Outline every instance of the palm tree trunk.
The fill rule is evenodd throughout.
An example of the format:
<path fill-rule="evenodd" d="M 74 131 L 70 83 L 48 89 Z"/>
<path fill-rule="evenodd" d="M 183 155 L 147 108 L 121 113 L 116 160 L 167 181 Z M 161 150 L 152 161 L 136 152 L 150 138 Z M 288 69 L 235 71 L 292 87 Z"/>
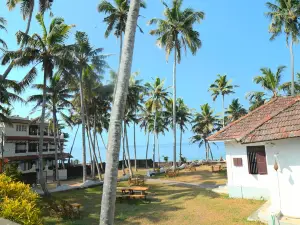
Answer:
<path fill-rule="evenodd" d="M 211 159 L 214 160 L 213 156 L 209 142 L 207 143 L 210 154 L 211 155 Z"/>
<path fill-rule="evenodd" d="M 106 150 L 107 150 L 107 147 L 105 143 L 101 132 L 100 135 L 100 136 L 102 140 L 102 142 Z"/>
<path fill-rule="evenodd" d="M 158 168 L 160 168 L 160 155 L 159 142 L 159 136 L 158 132 L 156 136 L 157 140 L 157 144 L 158 154 Z"/>
<path fill-rule="evenodd" d="M 54 137 L 55 153 L 55 179 L 57 183 L 57 186 L 60 186 L 60 183 L 58 169 L 58 157 L 57 140 L 57 127 L 56 114 L 56 110 L 55 103 L 52 99 L 53 107 L 53 121 L 54 129 L 53 127 L 54 131 Z"/>
<path fill-rule="evenodd" d="M 128 167 L 130 175 L 130 177 L 133 177 L 133 172 L 131 166 L 131 162 L 129 148 L 128 138 L 127 131 L 127 126 L 124 122 L 124 132 L 126 144 L 127 159 L 128 161 Z"/>
<path fill-rule="evenodd" d="M 83 175 L 83 183 L 85 182 L 87 178 L 86 167 L 86 151 L 85 134 L 85 123 L 84 106 L 84 99 L 83 86 L 83 82 L 82 78 L 83 74 L 83 70 L 82 68 L 82 73 L 80 75 L 80 102 L 81 112 L 82 130 L 82 153 L 83 159 L 82 157 Z"/>
<path fill-rule="evenodd" d="M 41 186 L 45 196 L 49 196 L 50 194 L 47 188 L 43 172 L 43 144 L 45 125 L 45 115 L 46 97 L 46 84 L 48 75 L 47 72 L 48 72 L 47 69 L 45 69 L 44 72 L 43 91 L 43 95 L 42 110 L 40 120 L 40 128 L 39 147 L 39 157 L 38 162 L 39 168 L 38 166 L 39 172 L 39 182 Z M 47 68 L 49 68 L 45 65 L 44 64 L 44 68 Z"/>
<path fill-rule="evenodd" d="M 93 126 L 94 130 L 93 137 L 94 135 L 92 144 L 94 159 L 95 159 L 96 167 L 98 174 L 99 180 L 102 180 L 101 170 L 100 169 L 99 164 L 96 153 L 96 113 L 94 113 L 94 122 Z"/>
<path fill-rule="evenodd" d="M 120 38 L 120 43 L 119 58 L 119 67 L 117 77 L 115 81 L 113 82 L 115 82 L 114 89 L 114 93 L 113 98 L 115 98 L 116 90 L 116 84 L 118 81 L 119 74 L 120 68 L 121 59 L 122 53 L 123 37 L 123 33 L 121 31 Z"/>
<path fill-rule="evenodd" d="M 70 154 L 68 161 L 68 165 L 70 165 L 71 157 L 72 152 L 74 145 L 77 135 L 79 128 L 80 125 L 78 124 L 76 132 L 72 143 L 71 149 L 69 154 Z"/>
<path fill-rule="evenodd" d="M 182 153 L 182 134 L 183 132 L 181 128 L 180 133 L 180 152 L 179 156 L 180 154 L 179 162 L 179 166 L 181 166 L 182 161 L 181 163 Z"/>
<path fill-rule="evenodd" d="M 93 180 L 95 177 L 94 163 L 93 156 L 91 148 L 92 143 L 91 145 L 91 139 L 90 132 L 88 128 L 86 128 L 88 140 L 88 144 L 90 157 L 91 163 L 90 161 L 91 165 L 91 176 Z"/>
<path fill-rule="evenodd" d="M 59 134 L 58 137 L 58 144 L 60 152 L 62 168 L 65 169 L 64 161 L 63 154 L 63 145 L 61 145 L 60 136 Z M 58 122 L 57 125 L 58 127 Z"/>
<path fill-rule="evenodd" d="M 209 158 L 208 157 L 208 151 L 207 144 L 206 140 L 204 140 L 205 148 L 206 156 L 206 160 L 207 162 Z"/>
<path fill-rule="evenodd" d="M 177 50 L 175 46 L 174 54 L 174 58 L 173 73 L 173 169 L 175 172 L 176 168 L 176 74 L 177 56 Z"/>
<path fill-rule="evenodd" d="M 134 133 L 134 154 L 135 168 L 135 172 L 137 172 L 137 166 L 136 151 L 136 134 L 135 123 L 135 121 L 133 125 Z"/>
<path fill-rule="evenodd" d="M 148 153 L 149 141 L 150 133 L 149 131 L 147 137 L 147 141 L 146 154 L 146 168 L 148 168 Z"/>
<path fill-rule="evenodd" d="M 223 129 L 225 126 L 225 113 L 224 100 L 224 95 L 222 95 L 222 102 L 223 116 Z"/>
<path fill-rule="evenodd" d="M 104 172 L 104 168 L 101 155 L 99 144 L 98 143 L 98 139 L 96 135 L 96 141 L 98 152 L 100 163 L 101 170 Z"/>
<path fill-rule="evenodd" d="M 100 225 L 112 225 L 114 222 L 114 218 L 116 194 L 118 167 L 121 134 L 122 126 L 122 120 L 124 116 L 127 94 L 128 88 L 131 70 L 135 38 L 137 22 L 140 6 L 140 0 L 130 0 L 130 7 L 126 24 L 126 28 L 124 46 L 122 50 L 122 54 L 119 73 L 118 76 L 118 81 L 116 87 L 116 93 L 113 106 L 110 120 L 108 144 L 108 147 L 106 159 L 107 162 L 103 188 L 102 200 L 101 204 Z"/>
<path fill-rule="evenodd" d="M 26 29 L 25 34 L 28 35 L 30 29 L 32 18 L 34 7 L 34 1 L 32 1 L 32 4 L 30 6 L 30 10 L 28 20 Z"/>
<path fill-rule="evenodd" d="M 155 159 L 156 143 L 156 124 L 157 116 L 157 112 L 155 112 L 154 122 L 153 137 L 153 172 L 155 169 Z"/>
<path fill-rule="evenodd" d="M 294 96 L 295 94 L 294 79 L 294 60 L 293 45 L 293 39 L 291 36 L 290 47 L 290 52 L 291 68 L 291 95 Z"/>

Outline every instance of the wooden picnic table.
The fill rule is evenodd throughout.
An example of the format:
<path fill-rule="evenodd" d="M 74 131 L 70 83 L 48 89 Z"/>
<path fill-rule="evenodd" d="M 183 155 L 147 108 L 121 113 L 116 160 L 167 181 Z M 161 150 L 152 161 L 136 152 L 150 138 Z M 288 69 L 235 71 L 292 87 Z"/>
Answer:
<path fill-rule="evenodd" d="M 117 189 L 122 191 L 123 194 L 127 193 L 126 192 L 132 195 L 136 192 L 140 193 L 141 195 L 145 195 L 146 193 L 147 190 L 148 192 L 149 188 L 147 187 L 142 187 L 138 186 L 138 187 L 133 186 L 131 187 L 118 187 Z"/>

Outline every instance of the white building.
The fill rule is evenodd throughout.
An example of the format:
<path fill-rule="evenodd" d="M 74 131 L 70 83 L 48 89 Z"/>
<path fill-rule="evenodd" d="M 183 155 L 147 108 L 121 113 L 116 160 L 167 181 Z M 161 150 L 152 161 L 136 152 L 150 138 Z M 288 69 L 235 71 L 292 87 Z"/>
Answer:
<path fill-rule="evenodd" d="M 280 212 L 283 216 L 300 218 L 300 211 L 298 205 L 300 201 L 300 101 L 300 97 L 281 97 L 272 100 L 266 104 L 251 112 L 208 138 L 209 141 L 225 141 L 228 182 L 228 188 L 230 197 L 237 198 L 264 199 L 271 199 L 271 212 Z M 278 171 L 274 170 L 278 165 Z"/>
<path fill-rule="evenodd" d="M 4 135 L 4 147 L 3 158 L 7 161 L 11 162 L 18 163 L 19 167 L 22 171 L 27 171 L 31 169 L 33 165 L 37 165 L 38 156 L 39 130 L 39 123 L 33 121 L 28 118 L 23 118 L 16 116 L 10 118 L 12 125 L 4 124 L 5 123 L 0 124 L 0 131 L 3 131 Z M 54 135 L 48 128 L 48 123 L 45 126 L 44 137 L 43 158 L 48 166 L 50 167 L 55 164 L 55 154 Z M 69 153 L 63 153 L 64 139 L 63 133 L 57 137 L 61 144 L 60 145 L 62 149 L 62 155 L 61 153 L 58 146 L 58 159 L 64 159 L 69 157 Z"/>

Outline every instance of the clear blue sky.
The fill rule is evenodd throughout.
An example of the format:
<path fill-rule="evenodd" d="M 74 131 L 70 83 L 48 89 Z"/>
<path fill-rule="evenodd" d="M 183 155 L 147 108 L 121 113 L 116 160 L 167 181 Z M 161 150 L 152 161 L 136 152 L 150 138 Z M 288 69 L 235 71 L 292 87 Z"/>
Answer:
<path fill-rule="evenodd" d="M 248 104 L 245 98 L 245 93 L 251 91 L 262 89 L 252 82 L 253 77 L 259 74 L 260 67 L 269 67 L 275 70 L 277 66 L 284 65 L 289 66 L 289 52 L 285 44 L 285 40 L 283 36 L 270 43 L 268 29 L 269 21 L 264 14 L 266 10 L 265 1 L 247 1 L 233 0 L 229 1 L 219 0 L 213 2 L 209 0 L 184 0 L 184 7 L 192 7 L 196 10 L 205 11 L 205 20 L 195 28 L 200 32 L 203 45 L 196 56 L 188 55 L 182 58 L 182 62 L 178 67 L 177 78 L 178 82 L 177 91 L 178 97 L 182 97 L 189 107 L 198 110 L 201 104 L 208 103 L 214 108 L 216 112 L 221 112 L 221 105 L 220 98 L 213 102 L 207 90 L 209 86 L 215 79 L 217 74 L 226 74 L 240 87 L 236 89 L 236 94 L 226 97 L 225 102 L 226 106 L 234 98 L 238 98 L 248 108 Z M 119 49 L 119 43 L 113 35 L 107 39 L 103 38 L 106 26 L 102 21 L 104 16 L 97 13 L 97 6 L 100 0 L 54 0 L 53 11 L 55 16 L 63 17 L 66 23 L 76 25 L 68 42 L 72 42 L 75 31 L 78 30 L 87 32 L 94 46 L 104 48 L 104 52 L 115 54 L 107 60 L 112 69 L 117 69 Z M 166 79 L 166 85 L 170 86 L 172 82 L 172 62 L 166 63 L 164 49 L 159 49 L 155 44 L 156 38 L 149 35 L 151 27 L 147 25 L 147 21 L 154 17 L 163 17 L 163 7 L 160 0 L 147 0 L 147 9 L 141 10 L 141 16 L 138 22 L 145 34 L 137 33 L 132 71 L 140 71 L 140 78 L 147 82 L 157 76 Z M 8 33 L 0 32 L 1 38 L 7 41 L 9 49 L 17 49 L 15 34 L 18 30 L 25 30 L 26 24 L 22 19 L 18 9 L 9 12 L 3 0 L 0 9 L 0 15 L 8 20 Z M 21 116 L 27 116 L 30 111 L 31 107 L 18 104 L 15 104 L 14 113 Z M 25 75 L 28 68 L 14 69 L 8 77 L 19 80 Z M 74 157 L 81 159 L 80 147 L 81 143 L 80 132 L 76 140 Z M 165 137 L 160 137 L 160 143 L 169 146 L 172 142 L 172 134 L 168 133 Z M 137 145 L 142 146 L 147 142 L 142 131 L 137 133 Z M 34 18 L 30 33 L 41 32 Z M 187 145 L 192 134 L 186 131 L 182 140 Z M 295 46 L 295 63 L 300 56 L 299 46 Z M 290 72 L 289 67 L 284 74 L 284 81 L 290 80 Z M 171 156 L 171 148 L 167 147 L 163 154 Z M 28 90 L 22 97 L 26 97 L 35 92 Z M 196 144 L 193 148 L 187 146 L 186 151 L 197 148 Z M 144 152 L 138 154 L 139 158 L 143 158 Z M 298 64 L 296 63 L 294 71 L 298 71 Z M 41 82 L 42 73 L 36 81 Z M 5 68 L 0 66 L 0 74 Z M 70 131 L 71 141 L 74 132 Z M 191 152 L 186 155 L 195 154 Z"/>

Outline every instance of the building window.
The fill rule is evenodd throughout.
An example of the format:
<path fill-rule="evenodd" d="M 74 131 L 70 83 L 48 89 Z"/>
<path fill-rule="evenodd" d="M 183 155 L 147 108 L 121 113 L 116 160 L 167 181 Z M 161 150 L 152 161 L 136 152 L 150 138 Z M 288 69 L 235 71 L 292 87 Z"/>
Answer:
<path fill-rule="evenodd" d="M 47 152 L 48 150 L 48 143 L 44 143 L 43 146 L 43 152 Z"/>
<path fill-rule="evenodd" d="M 38 143 L 29 143 L 29 147 L 28 152 L 37 152 L 38 150 Z"/>
<path fill-rule="evenodd" d="M 26 143 L 16 143 L 15 146 L 15 153 L 26 153 Z"/>
<path fill-rule="evenodd" d="M 249 174 L 258 174 L 262 175 L 267 174 L 267 164 L 266 159 L 265 146 L 248 146 L 247 149 L 248 164 Z"/>
<path fill-rule="evenodd" d="M 28 131 L 27 130 L 27 126 L 25 125 L 16 125 L 16 131 L 21 132 L 23 131 L 24 132 Z"/>
<path fill-rule="evenodd" d="M 243 163 L 242 158 L 233 158 L 233 163 L 235 167 L 242 167 L 243 165 Z"/>
<path fill-rule="evenodd" d="M 30 126 L 29 127 L 29 135 L 37 135 L 38 133 L 38 126 L 36 125 L 32 125 Z"/>

